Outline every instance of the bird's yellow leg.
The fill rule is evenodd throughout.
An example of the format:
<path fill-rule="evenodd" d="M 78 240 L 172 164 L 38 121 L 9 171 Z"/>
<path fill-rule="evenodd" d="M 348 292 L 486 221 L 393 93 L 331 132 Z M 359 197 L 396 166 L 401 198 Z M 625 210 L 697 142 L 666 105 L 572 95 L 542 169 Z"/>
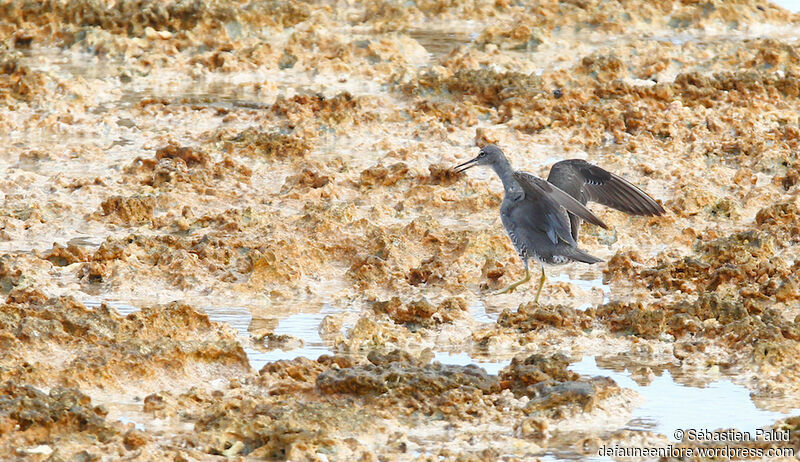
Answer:
<path fill-rule="evenodd" d="M 526 264 L 526 274 L 523 279 L 512 284 L 497 293 L 498 295 L 512 292 L 519 286 L 529 281 L 531 277 L 529 269 Z"/>
<path fill-rule="evenodd" d="M 543 264 L 541 267 L 542 272 L 541 273 L 539 288 L 538 288 L 534 302 L 534 303 L 538 305 L 538 300 L 544 284 L 546 280 L 545 270 Z"/>

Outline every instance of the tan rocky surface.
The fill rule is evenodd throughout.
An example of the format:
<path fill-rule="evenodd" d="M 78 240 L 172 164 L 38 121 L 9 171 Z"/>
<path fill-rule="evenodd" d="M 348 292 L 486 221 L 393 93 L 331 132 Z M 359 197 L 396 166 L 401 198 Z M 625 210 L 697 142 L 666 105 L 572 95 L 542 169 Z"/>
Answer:
<path fill-rule="evenodd" d="M 664 432 L 625 429 L 643 398 L 608 377 L 580 375 L 569 368 L 586 355 L 644 385 L 666 375 L 689 387 L 726 379 L 749 391 L 758 408 L 793 413 L 800 407 L 800 227 L 800 125 L 800 18 L 764 1 L 416 1 L 412 2 L 226 1 L 4 1 L 0 4 L 0 291 L 0 453 L 19 460 L 213 460 L 234 457 L 301 460 L 521 460 L 553 454 L 579 458 L 596 454 L 598 445 L 667 445 Z M 502 296 L 493 293 L 522 275 L 522 267 L 497 218 L 503 190 L 490 171 L 454 174 L 450 167 L 473 156 L 486 141 L 500 144 L 516 167 L 543 176 L 556 160 L 586 158 L 642 186 L 669 211 L 665 217 L 640 218 L 593 206 L 610 230 L 583 226 L 580 245 L 607 263 L 554 268 L 537 306 L 530 290 Z M 766 423 L 794 430 L 789 445 L 799 452 L 797 416 Z M 310 314 L 323 321 L 287 333 L 283 323 Z M 445 363 L 443 353 L 465 354 L 485 368 Z M 309 360 L 291 352 L 326 351 Z"/>

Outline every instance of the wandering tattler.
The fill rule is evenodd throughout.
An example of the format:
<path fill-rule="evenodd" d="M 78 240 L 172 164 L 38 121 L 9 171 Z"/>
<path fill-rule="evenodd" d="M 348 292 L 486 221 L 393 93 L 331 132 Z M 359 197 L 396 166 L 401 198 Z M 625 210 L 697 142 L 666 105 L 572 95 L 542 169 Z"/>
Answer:
<path fill-rule="evenodd" d="M 578 248 L 577 241 L 581 219 L 607 229 L 607 225 L 584 206 L 590 200 L 633 215 L 660 216 L 666 211 L 646 193 L 622 178 L 599 167 L 579 159 L 564 160 L 552 165 L 547 181 L 526 172 L 515 171 L 501 149 L 495 145 L 490 144 L 483 147 L 477 157 L 455 167 L 455 171 L 460 172 L 477 165 L 488 165 L 495 171 L 503 183 L 505 194 L 500 210 L 501 220 L 511 241 L 523 262 L 525 269 L 525 277 L 497 293 L 511 292 L 530 279 L 528 261 L 531 257 L 540 263 L 542 271 L 535 300 L 537 304 L 546 278 L 544 264 L 562 264 L 575 261 L 591 264 L 603 261 Z"/>

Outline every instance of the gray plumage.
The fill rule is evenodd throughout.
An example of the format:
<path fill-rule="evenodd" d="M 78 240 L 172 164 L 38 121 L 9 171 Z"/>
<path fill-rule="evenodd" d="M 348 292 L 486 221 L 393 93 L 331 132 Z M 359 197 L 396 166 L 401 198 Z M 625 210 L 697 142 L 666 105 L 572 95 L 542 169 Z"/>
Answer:
<path fill-rule="evenodd" d="M 579 216 L 592 224 L 607 228 L 605 224 L 584 206 L 558 188 L 539 178 L 524 172 L 512 172 L 512 178 L 521 187 L 522 195 L 506 193 L 500 209 L 501 220 L 517 252 L 524 261 L 531 258 L 543 263 L 560 264 L 575 260 L 591 264 L 601 261 L 578 248 L 577 243 L 570 231 L 568 214 Z"/>
<path fill-rule="evenodd" d="M 658 216 L 665 214 L 664 208 L 643 191 L 622 178 L 584 160 L 572 159 L 558 162 L 552 166 L 546 181 L 556 186 L 585 205 L 590 200 L 633 215 Z M 571 231 L 573 238 L 577 241 L 581 218 L 569 212 Z"/>
<path fill-rule="evenodd" d="M 547 181 L 528 173 L 514 170 L 502 151 L 496 145 L 488 145 L 482 148 L 478 156 L 456 167 L 456 171 L 460 172 L 477 165 L 485 165 L 492 168 L 503 183 L 505 194 L 500 210 L 501 220 L 526 269 L 526 279 L 508 287 L 506 291 L 514 290 L 519 284 L 529 279 L 528 260 L 532 258 L 543 264 L 560 264 L 575 261 L 591 264 L 603 261 L 578 248 L 576 241 L 581 220 L 606 228 L 605 224 L 584 205 L 590 200 L 636 215 L 661 215 L 665 210 L 644 192 L 620 177 L 585 161 L 576 159 L 561 161 L 552 167 Z M 537 300 L 545 277 L 543 268 Z"/>

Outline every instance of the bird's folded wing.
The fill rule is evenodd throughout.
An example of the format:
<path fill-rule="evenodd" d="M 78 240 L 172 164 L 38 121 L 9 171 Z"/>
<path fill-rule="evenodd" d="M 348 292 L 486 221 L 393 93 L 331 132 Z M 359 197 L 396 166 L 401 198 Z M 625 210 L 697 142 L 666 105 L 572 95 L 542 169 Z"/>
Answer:
<path fill-rule="evenodd" d="M 664 208 L 642 190 L 620 177 L 599 167 L 579 159 L 571 159 L 556 163 L 551 168 L 547 181 L 552 184 L 584 202 L 590 200 L 630 214 L 650 216 L 665 214 Z"/>
<path fill-rule="evenodd" d="M 590 223 L 601 227 L 607 229 L 607 225 L 583 205 L 568 194 L 552 184 L 531 174 L 519 171 L 514 173 L 515 177 L 523 188 L 527 199 L 534 200 L 545 200 L 552 201 L 559 206 Z M 559 213 L 559 210 L 554 210 L 554 213 Z M 572 239 L 564 239 L 569 242 Z"/>

